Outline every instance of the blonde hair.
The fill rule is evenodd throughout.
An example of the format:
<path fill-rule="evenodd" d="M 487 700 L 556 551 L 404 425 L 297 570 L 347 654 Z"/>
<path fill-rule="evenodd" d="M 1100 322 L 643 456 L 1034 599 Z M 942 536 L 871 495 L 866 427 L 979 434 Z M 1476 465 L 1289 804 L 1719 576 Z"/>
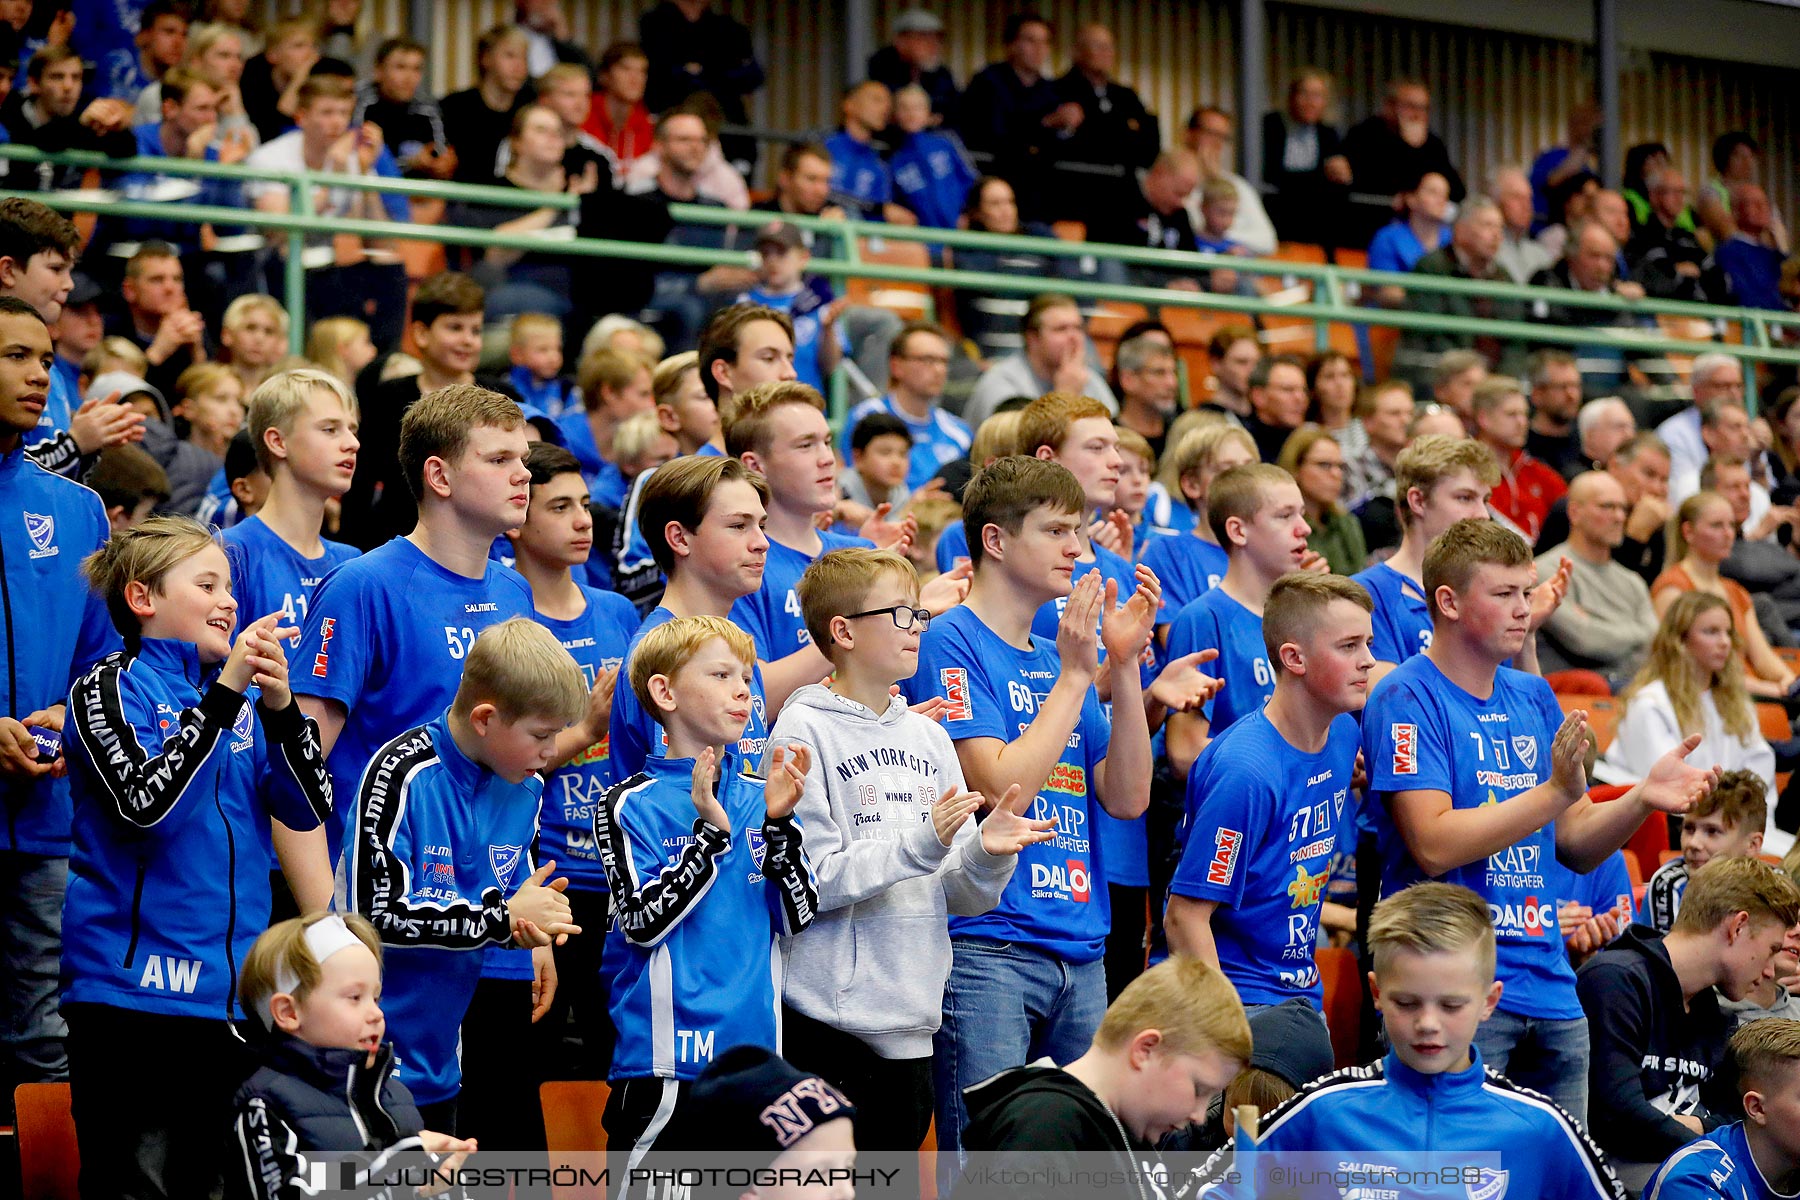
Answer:
<path fill-rule="evenodd" d="M 1283 575 L 1273 584 L 1265 602 L 1262 626 L 1264 645 L 1271 663 L 1279 673 L 1279 652 L 1282 644 L 1306 642 L 1312 637 L 1323 615 L 1333 602 L 1346 601 L 1371 614 L 1373 610 L 1373 599 L 1360 584 L 1343 576 L 1296 571 Z"/>
<path fill-rule="evenodd" d="M 638 339 L 640 352 L 652 361 L 662 360 L 665 352 L 665 342 L 655 330 L 632 318 L 621 314 L 609 314 L 602 317 L 588 330 L 581 343 L 579 357 L 584 359 L 598 349 L 612 347 L 613 340 L 619 333 L 630 332 Z"/>
<path fill-rule="evenodd" d="M 1666 550 L 1665 561 L 1670 564 L 1677 564 L 1687 557 L 1690 548 L 1681 526 L 1697 521 L 1709 504 L 1717 503 L 1725 506 L 1730 512 L 1730 502 L 1718 492 L 1703 489 L 1695 493 L 1682 502 L 1669 520 L 1666 536 Z"/>
<path fill-rule="evenodd" d="M 617 393 L 628 387 L 643 373 L 652 371 L 651 363 L 638 355 L 603 347 L 584 356 L 577 369 L 577 385 L 581 391 L 585 409 L 590 412 L 596 411 L 604 404 L 602 388 Z"/>
<path fill-rule="evenodd" d="M 1147 470 L 1153 473 L 1156 466 L 1156 454 L 1146 439 L 1136 431 L 1120 425 L 1115 425 L 1120 454 L 1131 454 L 1146 464 Z"/>
<path fill-rule="evenodd" d="M 1640 670 L 1619 701 L 1621 721 L 1637 695 L 1649 684 L 1661 680 L 1683 736 L 1705 730 L 1701 696 L 1710 689 L 1725 731 L 1740 739 L 1753 740 L 1759 727 L 1747 688 L 1740 641 L 1730 607 L 1722 597 L 1706 592 L 1690 591 L 1679 594 L 1662 618 Z M 1708 679 L 1700 682 L 1684 640 L 1698 619 L 1712 609 L 1725 612 L 1732 648 L 1723 666 Z"/>
<path fill-rule="evenodd" d="M 642 707 L 660 723 L 665 719 L 661 708 L 654 703 L 649 691 L 649 680 L 659 674 L 671 680 L 707 643 L 716 638 L 724 640 L 731 653 L 745 666 L 753 666 L 756 660 L 755 644 L 749 635 L 727 618 L 713 616 L 689 616 L 676 618 L 652 629 L 642 637 L 626 668 L 631 686 Z"/>
<path fill-rule="evenodd" d="M 1059 453 L 1075 422 L 1082 419 L 1099 418 L 1111 422 L 1111 413 L 1100 401 L 1074 393 L 1050 391 L 1021 409 L 1016 439 L 1015 452 L 1035 457 L 1039 448 L 1047 447 Z"/>
<path fill-rule="evenodd" d="M 1157 479 L 1172 495 L 1179 491 L 1179 474 L 1174 468 L 1174 452 L 1193 434 L 1201 430 L 1223 426 L 1241 428 L 1227 421 L 1223 409 L 1199 408 L 1182 412 L 1169 423 L 1165 432 L 1165 450 Z"/>
<path fill-rule="evenodd" d="M 927 543 L 951 525 L 960 521 L 962 514 L 961 506 L 954 500 L 947 497 L 915 498 L 904 510 L 913 516 L 917 523 L 917 543 Z"/>
<path fill-rule="evenodd" d="M 769 439 L 773 436 L 771 414 L 785 405 L 805 405 L 823 412 L 826 404 L 820 393 L 809 385 L 795 381 L 782 381 L 762 384 L 735 394 L 729 412 L 722 413 L 723 431 L 727 454 L 739 458 L 746 452 L 767 453 Z"/>
<path fill-rule="evenodd" d="M 1379 902 L 1373 910 L 1368 933 L 1368 944 L 1377 976 L 1385 972 L 1394 950 L 1406 950 L 1417 954 L 1454 953 L 1474 949 L 1483 974 L 1491 980 L 1495 967 L 1495 932 L 1487 903 L 1467 887 L 1428 880 L 1411 886 Z"/>
<path fill-rule="evenodd" d="M 1791 1068 L 1800 1061 L 1800 1021 L 1782 1018 L 1767 1018 L 1740 1025 L 1729 1039 L 1728 1048 L 1735 1070 L 1739 1092 L 1758 1090 L 1774 1082 L 1775 1075 L 1783 1066 Z"/>
<path fill-rule="evenodd" d="M 554 317 L 543 313 L 527 312 L 518 315 L 513 319 L 509 333 L 510 347 L 517 348 L 525 338 L 534 334 L 553 333 L 560 339 L 562 332 L 561 323 Z"/>
<path fill-rule="evenodd" d="M 1533 563 L 1530 549 L 1519 535 L 1491 520 L 1470 518 L 1457 521 L 1430 543 L 1423 558 L 1422 581 L 1430 613 L 1434 619 L 1440 612 L 1436 597 L 1438 588 L 1448 586 L 1459 594 L 1468 588 L 1475 572 L 1482 566 L 1494 565 L 1506 568 L 1529 566 Z"/>
<path fill-rule="evenodd" d="M 584 66 L 574 63 L 558 63 L 547 70 L 537 78 L 534 86 L 540 95 L 565 80 L 578 80 L 592 84 L 591 77 Z"/>
<path fill-rule="evenodd" d="M 366 322 L 354 317 L 338 316 L 323 318 L 313 323 L 308 336 L 305 358 L 348 384 L 353 384 L 343 358 L 343 349 L 359 330 L 365 338 L 369 336 L 369 328 Z"/>
<path fill-rule="evenodd" d="M 1262 509 L 1273 489 L 1283 486 L 1297 487 L 1288 471 L 1274 465 L 1257 462 L 1233 467 L 1220 474 L 1212 483 L 1208 497 L 1208 523 L 1218 543 L 1230 553 L 1234 552 L 1234 544 L 1227 534 L 1227 523 L 1233 519 L 1248 522 Z"/>
<path fill-rule="evenodd" d="M 653 410 L 638 413 L 619 424 L 614 432 L 611 445 L 612 457 L 616 462 L 629 463 L 638 459 L 649 451 L 660 436 L 667 436 Z"/>
<path fill-rule="evenodd" d="M 221 323 L 224 329 L 239 329 L 249 313 L 256 310 L 262 310 L 272 318 L 279 334 L 285 339 L 289 328 L 289 319 L 285 308 L 271 297 L 256 293 L 249 293 L 236 298 L 224 310 Z"/>
<path fill-rule="evenodd" d="M 1715 857 L 1690 876 L 1673 929 L 1693 933 L 1708 933 L 1738 912 L 1747 912 L 1752 925 L 1774 920 L 1785 930 L 1800 922 L 1800 887 L 1778 867 L 1751 856 Z"/>
<path fill-rule="evenodd" d="M 139 619 L 124 599 L 128 584 L 138 581 L 160 595 L 165 576 L 180 563 L 217 544 L 211 530 L 186 516 L 160 516 L 147 519 L 133 528 L 115 533 L 103 546 L 83 559 L 82 570 L 90 588 L 104 601 L 116 628 L 130 645 L 141 637 Z"/>
<path fill-rule="evenodd" d="M 1242 428 L 1219 418 L 1193 426 L 1175 443 L 1172 451 L 1165 450 L 1163 467 L 1158 478 L 1170 493 L 1181 498 L 1198 515 L 1206 503 L 1206 492 L 1216 474 L 1216 461 L 1226 446 L 1235 443 L 1248 451 L 1253 461 L 1260 456 L 1253 438 Z M 1188 497 L 1183 482 L 1190 476 L 1195 476 L 1197 497 Z M 1198 485 L 1202 478 L 1207 486 L 1203 488 Z"/>
<path fill-rule="evenodd" d="M 249 398 L 246 422 L 260 468 L 267 474 L 274 476 L 277 459 L 268 445 L 266 435 L 272 428 L 289 437 L 293 434 L 296 422 L 316 392 L 324 391 L 336 397 L 354 422 L 360 416 L 354 393 L 335 375 L 317 368 L 303 367 L 275 373 L 258 385 Z"/>
<path fill-rule="evenodd" d="M 995 460 L 1016 453 L 1021 410 L 1009 410 L 994 414 L 983 421 L 974 433 L 969 458 L 974 469 L 979 470 Z"/>
<path fill-rule="evenodd" d="M 465 660 L 461 680 L 450 710 L 454 716 L 466 719 L 477 703 L 492 703 L 506 720 L 514 722 L 530 717 L 548 717 L 568 726 L 580 718 L 587 704 L 587 693 L 580 668 L 548 628 L 529 618 L 515 617 L 488 627 L 478 635 Z"/>
<path fill-rule="evenodd" d="M 904 556 L 894 551 L 859 547 L 830 551 L 808 566 L 798 583 L 796 591 L 806 628 L 818 649 L 834 663 L 836 648 L 830 630 L 832 619 L 860 610 L 879 580 L 889 574 L 905 582 L 916 602 L 919 587 L 916 569 Z"/>
<path fill-rule="evenodd" d="M 452 464 L 464 454 L 474 428 L 487 426 L 509 431 L 524 425 L 524 417 L 517 403 L 504 395 L 473 384 L 448 386 L 424 395 L 407 410 L 401 420 L 398 455 L 406 482 L 416 502 L 424 499 L 423 467 L 433 456 Z"/>
<path fill-rule="evenodd" d="M 698 351 L 686 351 L 664 359 L 657 363 L 652 374 L 652 389 L 655 401 L 659 405 L 671 403 L 685 376 L 690 372 L 698 372 Z"/>
<path fill-rule="evenodd" d="M 1398 517 L 1403 528 L 1410 525 L 1412 518 L 1408 497 L 1411 490 L 1416 486 L 1426 498 L 1443 479 L 1467 469 L 1481 482 L 1490 487 L 1498 483 L 1500 475 L 1498 466 L 1491 452 L 1477 440 L 1439 435 L 1427 435 L 1418 438 L 1400 452 L 1395 461 L 1395 496 Z"/>
<path fill-rule="evenodd" d="M 112 371 L 123 370 L 142 379 L 146 375 L 149 365 L 145 352 L 128 339 L 117 335 L 105 336 L 84 358 L 81 367 L 84 374 L 93 377 Z"/>
<path fill-rule="evenodd" d="M 238 42 L 241 55 L 247 59 L 245 36 L 247 29 L 221 21 L 198 21 L 189 26 L 182 64 L 193 69 L 218 42 L 230 38 Z M 252 13 L 246 12 L 246 18 L 250 19 Z"/>
<path fill-rule="evenodd" d="M 297 1003 L 303 1001 L 322 979 L 322 965 L 315 957 L 305 938 L 306 930 L 320 921 L 336 916 L 341 918 L 348 931 L 374 955 L 379 967 L 383 957 L 379 937 L 367 919 L 356 913 L 316 912 L 276 923 L 259 935 L 245 959 L 239 974 L 239 995 L 245 1014 L 260 1018 L 266 1027 L 270 1024 L 269 1002 L 279 991 L 278 979 L 288 975 L 300 982 L 290 994 Z"/>
<path fill-rule="evenodd" d="M 238 381 L 237 375 L 228 365 L 214 362 L 202 362 L 187 367 L 177 378 L 174 388 L 176 395 L 173 403 L 178 405 L 197 394 L 211 389 L 226 380 Z"/>
<path fill-rule="evenodd" d="M 1236 990 L 1220 970 L 1196 957 L 1176 954 L 1136 977 L 1108 1007 L 1093 1038 L 1094 1045 L 1109 1052 L 1123 1049 L 1142 1031 L 1154 1029 L 1162 1034 L 1161 1048 L 1172 1054 L 1191 1055 L 1214 1050 L 1242 1064 L 1249 1061 L 1252 1049 L 1251 1029 Z"/>

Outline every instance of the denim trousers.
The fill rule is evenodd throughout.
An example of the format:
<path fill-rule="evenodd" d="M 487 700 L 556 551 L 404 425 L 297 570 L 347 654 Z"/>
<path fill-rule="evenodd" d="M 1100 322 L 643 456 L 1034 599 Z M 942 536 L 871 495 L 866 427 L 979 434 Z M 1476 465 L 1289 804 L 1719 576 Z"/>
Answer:
<path fill-rule="evenodd" d="M 943 1020 L 934 1040 L 934 1088 L 936 1097 L 937 1143 L 940 1151 L 960 1151 L 962 1131 L 967 1119 L 962 1090 L 1007 1069 L 1047 1057 L 1062 1066 L 1085 1053 L 1105 1011 L 1107 996 L 1103 959 L 1074 965 L 1035 947 L 980 938 L 953 937 L 953 965 L 945 988 Z"/>
<path fill-rule="evenodd" d="M 1511 1081 L 1545 1094 L 1583 1125 L 1587 1124 L 1587 1101 L 1590 1042 L 1586 1018 L 1562 1019 L 1527 1018 L 1499 1009 L 1477 1029 L 1474 1041 L 1486 1066 L 1507 1076 Z"/>
<path fill-rule="evenodd" d="M 3 1096 L 0 1100 L 0 1111 L 11 1113 L 14 1089 L 19 1083 L 67 1080 L 66 1027 L 58 1005 L 63 900 L 68 874 L 68 858 L 0 850 L 0 1027 L 4 1040 Z"/>

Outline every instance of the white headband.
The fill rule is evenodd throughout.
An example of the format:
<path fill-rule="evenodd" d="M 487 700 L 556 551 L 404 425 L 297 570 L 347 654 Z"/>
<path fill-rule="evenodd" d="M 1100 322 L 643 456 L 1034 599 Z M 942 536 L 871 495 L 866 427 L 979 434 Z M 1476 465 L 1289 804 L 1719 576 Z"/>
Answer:
<path fill-rule="evenodd" d="M 364 944 L 348 927 L 340 915 L 333 913 L 307 927 L 303 934 L 304 941 L 315 962 L 322 967 L 326 960 L 343 949 Z M 274 993 L 263 998 L 260 1015 L 266 1027 L 273 1028 L 273 1015 L 268 1009 L 268 1001 L 273 994 L 284 993 L 292 995 L 300 988 L 301 982 L 285 962 L 276 967 Z"/>

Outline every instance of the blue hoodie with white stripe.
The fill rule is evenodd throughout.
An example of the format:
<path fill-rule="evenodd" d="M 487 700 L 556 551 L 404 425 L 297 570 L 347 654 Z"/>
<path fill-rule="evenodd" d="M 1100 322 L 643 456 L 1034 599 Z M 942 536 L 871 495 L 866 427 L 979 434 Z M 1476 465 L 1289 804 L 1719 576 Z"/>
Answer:
<path fill-rule="evenodd" d="M 783 969 L 779 938 L 805 930 L 817 913 L 817 885 L 802 849 L 800 828 L 792 817 L 768 818 L 763 779 L 743 774 L 743 761 L 733 751 L 720 760 L 715 790 L 732 828 L 724 831 L 698 817 L 692 798 L 693 758 L 648 758 L 641 772 L 614 787 L 596 809 L 593 828 L 615 901 L 615 918 L 604 947 L 602 971 L 611 979 L 610 1011 L 619 1035 L 610 1077 L 693 1080 L 717 1054 L 736 1045 L 755 1044 L 779 1053 L 779 1016 Z"/>

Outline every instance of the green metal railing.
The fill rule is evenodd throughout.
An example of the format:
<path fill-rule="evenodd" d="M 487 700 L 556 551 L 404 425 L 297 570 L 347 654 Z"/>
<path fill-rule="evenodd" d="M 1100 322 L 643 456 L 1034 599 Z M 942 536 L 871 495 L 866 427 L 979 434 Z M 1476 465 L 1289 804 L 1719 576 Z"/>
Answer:
<path fill-rule="evenodd" d="M 1314 321 L 1318 346 L 1327 344 L 1330 322 L 1585 347 L 1607 346 L 1636 354 L 1694 354 L 1721 350 L 1751 362 L 1800 365 L 1800 350 L 1776 344 L 1773 331 L 1800 325 L 1800 314 L 1668 301 L 1630 301 L 1617 296 L 1297 262 L 1113 246 L 1098 243 L 782 215 L 782 220 L 835 238 L 843 257 L 814 257 L 807 270 L 838 280 L 847 277 L 1028 297 L 1049 288 L 1081 299 Z M 18 145 L 0 145 L 0 159 L 99 168 L 105 171 L 285 184 L 291 205 L 286 213 L 212 205 L 61 193 L 20 193 L 62 211 L 256 228 L 286 238 L 284 301 L 290 316 L 290 344 L 298 353 L 305 331 L 305 269 L 301 253 L 309 236 L 343 235 L 530 251 L 698 268 L 750 263 L 748 252 L 584 237 L 564 241 L 536 234 L 317 216 L 310 207 L 314 187 L 364 190 L 525 209 L 576 209 L 578 197 L 508 188 L 309 172 L 285 172 L 162 157 L 111 159 L 91 151 L 50 155 Z M 1294 304 L 1277 297 L 1219 295 L 1145 286 L 863 261 L 858 240 L 876 238 L 960 248 L 1108 260 L 1129 266 L 1192 272 L 1220 268 L 1310 282 L 1312 295 Z M 1742 329 L 1742 344 L 1667 336 L 1656 328 L 1566 326 L 1364 307 L 1356 303 L 1360 290 L 1371 287 L 1505 299 L 1563 307 L 1610 310 L 1648 319 L 1660 316 L 1694 318 Z M 680 224 L 750 228 L 771 216 L 700 205 L 671 205 L 671 214 Z"/>

